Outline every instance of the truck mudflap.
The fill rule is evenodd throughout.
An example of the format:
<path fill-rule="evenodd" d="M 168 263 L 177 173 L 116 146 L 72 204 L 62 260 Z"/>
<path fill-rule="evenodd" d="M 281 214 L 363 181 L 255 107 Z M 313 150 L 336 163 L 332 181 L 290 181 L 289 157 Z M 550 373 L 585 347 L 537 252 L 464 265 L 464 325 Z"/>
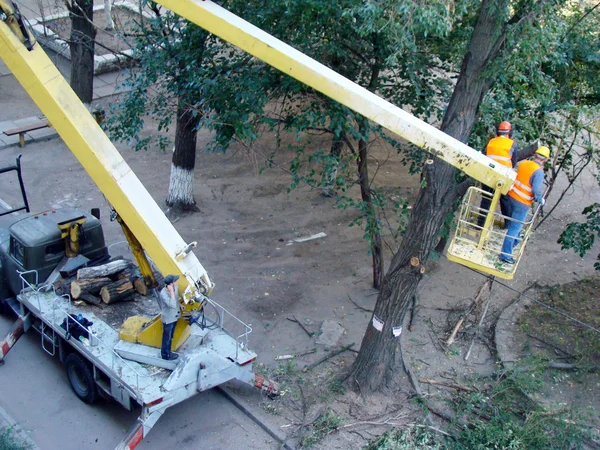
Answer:
<path fill-rule="evenodd" d="M 4 364 L 4 358 L 6 355 L 19 339 L 29 328 L 31 325 L 30 318 L 32 313 L 28 313 L 23 317 L 19 317 L 15 322 L 8 333 L 4 340 L 0 342 L 0 365 Z"/>
<path fill-rule="evenodd" d="M 151 410 L 154 409 L 144 406 L 142 416 L 140 416 L 132 427 L 127 435 L 117 446 L 114 450 L 131 450 L 135 449 L 149 432 L 154 425 L 166 410 L 167 406 L 161 409 Z"/>
<path fill-rule="evenodd" d="M 144 437 L 144 427 L 142 422 L 138 419 L 134 425 L 130 430 L 128 434 L 123 440 L 114 450 L 134 450 Z"/>

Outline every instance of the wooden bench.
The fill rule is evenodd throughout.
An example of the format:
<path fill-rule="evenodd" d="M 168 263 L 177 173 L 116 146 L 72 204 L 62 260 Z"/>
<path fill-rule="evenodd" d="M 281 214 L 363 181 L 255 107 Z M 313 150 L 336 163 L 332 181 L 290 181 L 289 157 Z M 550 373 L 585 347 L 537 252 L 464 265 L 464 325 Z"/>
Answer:
<path fill-rule="evenodd" d="M 35 123 L 18 128 L 10 129 L 2 131 L 6 136 L 10 136 L 14 135 L 19 134 L 19 139 L 20 147 L 24 147 L 25 143 L 25 139 L 24 136 L 27 132 L 44 128 L 51 127 L 50 123 L 47 121 L 42 121 Z"/>

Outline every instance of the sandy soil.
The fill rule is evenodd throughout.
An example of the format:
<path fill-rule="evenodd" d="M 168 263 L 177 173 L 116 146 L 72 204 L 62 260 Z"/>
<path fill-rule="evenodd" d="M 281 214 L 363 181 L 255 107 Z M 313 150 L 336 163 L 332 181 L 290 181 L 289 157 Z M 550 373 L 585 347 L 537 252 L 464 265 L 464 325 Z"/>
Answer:
<path fill-rule="evenodd" d="M 136 26 L 134 21 L 139 21 L 139 14 L 127 8 L 116 6 L 112 11 L 113 20 L 115 29 L 110 31 L 105 30 L 106 24 L 106 16 L 104 10 L 95 11 L 93 21 L 97 28 L 95 39 L 99 45 L 95 45 L 95 55 L 105 55 L 123 51 L 131 48 L 127 40 L 123 38 L 123 34 L 132 34 Z M 67 17 L 51 20 L 46 22 L 46 26 L 58 35 L 62 40 L 69 41 L 71 32 L 71 19 Z"/>

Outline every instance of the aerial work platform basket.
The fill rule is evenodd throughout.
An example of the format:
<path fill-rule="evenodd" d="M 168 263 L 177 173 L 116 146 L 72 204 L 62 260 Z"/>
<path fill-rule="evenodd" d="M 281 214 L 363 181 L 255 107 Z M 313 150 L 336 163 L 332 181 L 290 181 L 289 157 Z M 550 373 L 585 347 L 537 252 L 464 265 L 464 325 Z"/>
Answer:
<path fill-rule="evenodd" d="M 523 224 L 519 239 L 515 243 L 512 255 L 505 255 L 514 257 L 515 264 L 503 263 L 499 258 L 506 233 L 505 227 L 511 219 L 496 211 L 500 196 L 499 190 L 494 193 L 490 193 L 477 187 L 470 187 L 462 201 L 458 222 L 455 233 L 447 252 L 448 259 L 476 270 L 482 272 L 508 280 L 512 279 L 525 249 L 526 244 L 532 232 L 534 222 L 540 210 L 540 205 L 530 210 Z M 488 210 L 481 208 L 481 198 L 488 198 L 491 203 Z M 482 227 L 477 223 L 485 216 L 485 222 Z"/>

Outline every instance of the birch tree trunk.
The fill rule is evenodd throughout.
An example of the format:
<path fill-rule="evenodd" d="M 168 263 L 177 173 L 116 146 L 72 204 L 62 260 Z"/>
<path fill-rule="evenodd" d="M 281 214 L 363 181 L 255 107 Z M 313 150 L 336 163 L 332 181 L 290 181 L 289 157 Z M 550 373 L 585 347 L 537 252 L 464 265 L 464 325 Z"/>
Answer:
<path fill-rule="evenodd" d="M 359 353 L 350 371 L 349 380 L 351 387 L 358 389 L 364 394 L 381 390 L 392 383 L 403 320 L 422 277 L 422 269 L 438 239 L 439 232 L 458 195 L 456 180 L 456 169 L 441 160 L 436 160 L 424 167 L 425 185 L 420 191 L 400 249 L 393 257 L 390 267 L 384 279 L 371 321 L 367 327 Z M 504 40 L 505 24 L 499 11 L 507 11 L 509 0 L 484 0 L 472 37 L 463 61 L 458 81 L 447 109 L 441 128 L 446 133 L 464 142 L 468 139 L 477 116 L 478 108 L 484 95 L 491 86 L 493 79 L 483 77 L 484 70 L 497 55 Z"/>
<path fill-rule="evenodd" d="M 89 106 L 92 102 L 93 96 L 94 56 L 94 43 L 96 32 L 93 23 L 93 0 L 74 0 L 67 3 L 72 26 L 69 46 L 71 54 L 70 85 L 82 102 Z"/>
<path fill-rule="evenodd" d="M 112 4 L 111 0 L 104 0 L 105 25 L 105 30 L 110 31 L 114 30 L 114 23 L 112 17 Z"/>
<path fill-rule="evenodd" d="M 177 214 L 188 211 L 198 211 L 194 197 L 194 172 L 196 151 L 197 133 L 197 127 L 200 119 L 199 115 L 194 115 L 191 109 L 186 108 L 180 105 L 177 114 L 177 119 L 175 137 L 175 145 L 173 154 L 171 172 L 168 196 L 166 202 L 173 213 Z"/>

